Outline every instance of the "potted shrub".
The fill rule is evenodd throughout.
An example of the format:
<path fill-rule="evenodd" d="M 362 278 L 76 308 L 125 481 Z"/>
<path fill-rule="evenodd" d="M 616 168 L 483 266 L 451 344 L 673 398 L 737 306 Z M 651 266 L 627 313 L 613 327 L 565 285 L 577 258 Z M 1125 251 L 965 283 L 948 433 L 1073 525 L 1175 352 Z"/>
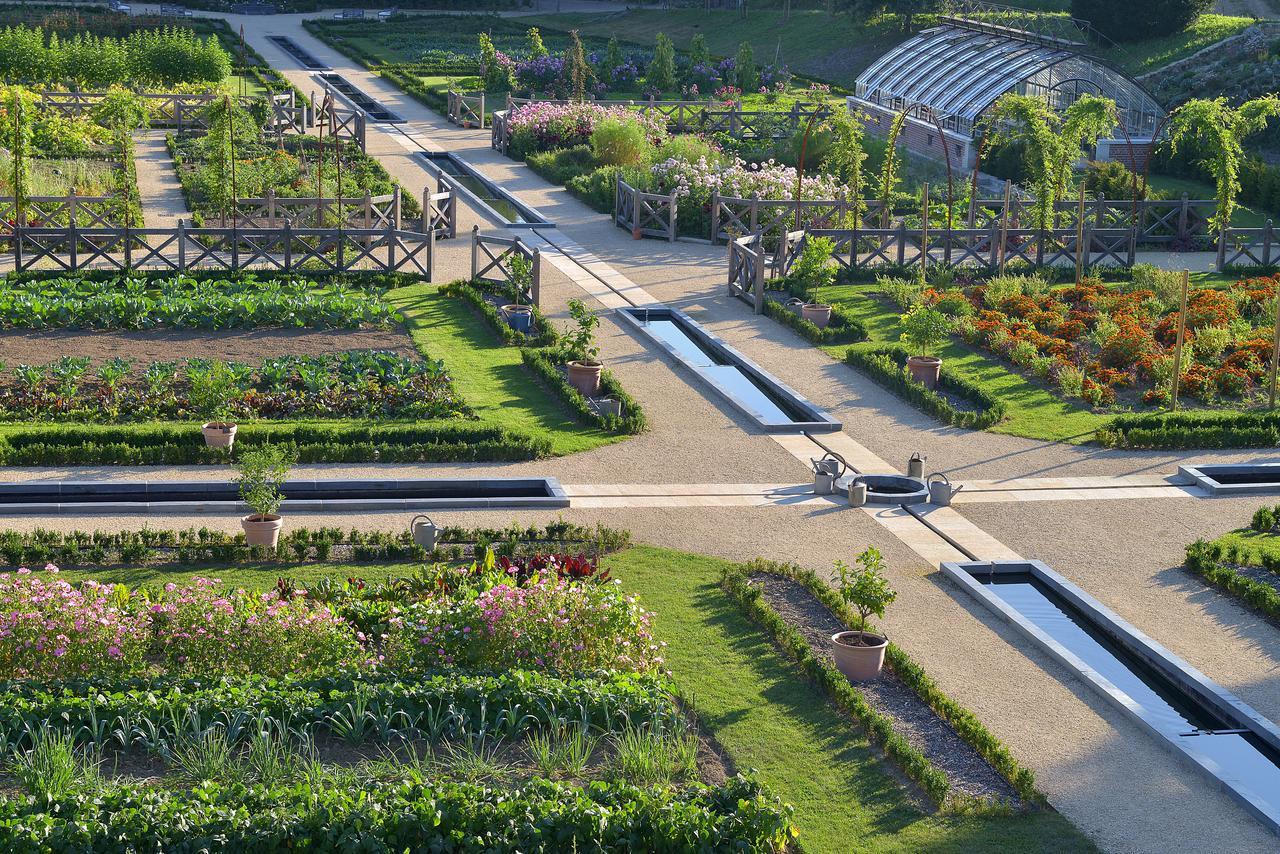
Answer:
<path fill-rule="evenodd" d="M 532 307 L 521 303 L 521 295 L 532 292 L 532 262 L 520 255 L 512 254 L 510 261 L 510 282 L 515 292 L 515 303 L 501 306 L 504 319 L 511 328 L 527 335 L 532 327 Z"/>
<path fill-rule="evenodd" d="M 802 307 L 802 317 L 816 326 L 820 328 L 825 328 L 829 325 L 832 314 L 832 307 L 830 304 L 818 303 L 805 303 Z"/>
<path fill-rule="evenodd" d="M 283 520 L 277 512 L 285 499 L 281 488 L 286 481 L 291 467 L 297 461 L 294 453 L 279 445 L 265 445 L 241 453 L 237 465 L 240 474 L 236 479 L 241 500 L 254 512 L 241 519 L 247 543 L 254 546 L 276 547 Z"/>
<path fill-rule="evenodd" d="M 951 320 L 940 311 L 917 302 L 906 314 L 900 315 L 901 339 L 911 345 L 913 355 L 908 356 L 907 366 L 913 379 L 923 384 L 931 390 L 936 388 L 939 380 L 942 360 L 930 353 L 946 341 L 951 331 Z"/>
<path fill-rule="evenodd" d="M 574 324 L 567 327 L 562 338 L 563 355 L 567 362 L 568 377 L 571 385 L 586 397 L 595 397 L 599 395 L 603 364 L 597 359 L 598 349 L 595 343 L 594 333 L 600 319 L 593 314 L 581 300 L 574 299 L 569 301 L 569 308 Z"/>
<path fill-rule="evenodd" d="M 859 630 L 839 632 L 832 636 L 833 656 L 837 667 L 849 680 L 862 681 L 875 678 L 882 670 L 888 638 L 867 631 L 867 620 L 872 615 L 882 618 L 886 609 L 898 596 L 883 575 L 883 557 L 875 547 L 868 547 L 855 560 L 856 568 L 851 568 L 841 560 L 834 563 L 840 577 L 839 592 L 841 599 L 859 614 Z"/>
<path fill-rule="evenodd" d="M 801 308 L 802 318 L 821 328 L 828 326 L 832 315 L 832 308 L 830 304 L 812 301 L 812 296 L 834 282 L 834 272 L 829 263 L 834 249 L 834 242 L 828 238 L 805 236 L 803 245 L 790 273 L 790 290 L 803 296 L 804 302 Z"/>
<path fill-rule="evenodd" d="M 201 370 L 188 366 L 188 376 L 190 387 L 188 398 L 193 408 L 208 419 L 201 427 L 207 447 L 231 449 L 238 426 L 232 420 L 232 404 L 237 388 L 235 376 L 230 367 L 223 361 L 214 360 Z"/>

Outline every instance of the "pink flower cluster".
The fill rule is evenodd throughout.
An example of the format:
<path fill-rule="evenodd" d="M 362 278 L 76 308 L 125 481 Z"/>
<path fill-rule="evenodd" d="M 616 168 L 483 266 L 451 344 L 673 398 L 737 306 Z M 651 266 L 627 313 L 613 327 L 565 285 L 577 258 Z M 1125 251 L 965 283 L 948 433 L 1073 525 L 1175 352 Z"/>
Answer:
<path fill-rule="evenodd" d="M 89 580 L 74 586 L 57 577 L 57 568 L 50 565 L 43 574 L 24 569 L 0 575 L 0 678 L 67 678 L 90 675 L 139 675 L 158 672 L 291 674 L 313 672 L 336 666 L 359 664 L 367 657 L 350 626 L 326 606 L 301 597 L 283 600 L 274 592 L 254 596 L 242 590 L 222 595 L 218 580 L 198 579 L 189 585 L 168 584 L 154 595 Z"/>
<path fill-rule="evenodd" d="M 651 140 L 658 141 L 666 136 L 665 118 L 658 116 L 640 113 L 621 106 L 607 107 L 589 102 L 560 104 L 540 101 L 514 108 L 508 118 L 512 147 L 520 155 L 559 148 L 565 148 L 587 143 L 599 122 L 607 116 L 636 121 L 641 125 Z"/>
<path fill-rule="evenodd" d="M 0 573 L 0 678 L 63 678 L 102 673 L 123 674 L 140 668 L 149 645 L 149 621 L 145 613 L 125 607 L 129 595 L 110 585 L 87 582 L 78 588 L 56 577 L 57 568 L 49 564 L 46 574 L 36 574 L 23 567 L 15 573 Z"/>
<path fill-rule="evenodd" d="M 500 583 L 474 596 L 413 606 L 402 620 L 396 622 L 388 647 L 387 659 L 394 664 L 422 667 L 459 666 L 486 669 L 531 668 L 570 672 L 606 669 L 645 671 L 662 669 L 662 645 L 652 638 L 649 615 L 633 596 L 623 593 L 616 584 L 580 584 L 561 579 L 536 577 L 524 585 Z"/>

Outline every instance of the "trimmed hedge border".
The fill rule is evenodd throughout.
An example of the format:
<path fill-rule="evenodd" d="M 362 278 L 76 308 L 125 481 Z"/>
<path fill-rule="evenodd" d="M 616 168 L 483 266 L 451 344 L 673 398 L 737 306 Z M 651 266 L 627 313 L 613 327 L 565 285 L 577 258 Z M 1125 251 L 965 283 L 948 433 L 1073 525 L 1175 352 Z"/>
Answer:
<path fill-rule="evenodd" d="M 418 462 L 527 461 L 551 456 L 551 440 L 495 426 L 465 424 L 337 426 L 285 423 L 269 424 L 248 423 L 239 427 L 232 453 L 206 447 L 198 425 L 120 425 L 100 427 L 52 427 L 45 429 L 27 428 L 0 435 L 0 465 L 19 466 L 80 465 L 168 465 L 217 464 L 232 461 L 245 449 L 270 443 L 284 445 L 297 451 L 299 462 Z"/>
<path fill-rule="evenodd" d="M 941 806 L 947 798 L 951 787 L 946 775 L 895 730 L 891 719 L 873 709 L 858 690 L 831 664 L 817 656 L 802 635 L 783 620 L 764 599 L 760 588 L 749 583 L 747 567 L 736 566 L 722 569 L 721 587 L 741 607 L 749 618 L 767 632 L 775 644 L 804 671 L 805 675 L 841 710 L 856 719 L 864 728 L 871 739 L 882 746 L 886 754 L 899 765 L 907 777 L 922 787 L 931 799 Z"/>
<path fill-rule="evenodd" d="M 1163 412 L 1117 416 L 1106 425 L 1097 429 L 1095 436 L 1098 442 L 1106 447 L 1136 449 L 1260 448 L 1280 446 L 1280 409 L 1253 412 Z"/>
<path fill-rule="evenodd" d="M 836 306 L 832 306 L 832 323 L 825 328 L 821 328 L 789 309 L 783 302 L 766 298 L 764 302 L 764 314 L 790 328 L 815 345 L 828 345 L 844 343 L 854 343 L 867 340 L 868 334 L 865 323 Z"/>
<path fill-rule="evenodd" d="M 584 396 L 571 385 L 559 370 L 558 353 L 552 348 L 533 349 L 521 348 L 521 355 L 525 365 L 541 379 L 584 421 L 595 425 L 605 431 L 617 434 L 639 434 L 647 429 L 647 419 L 639 404 L 623 389 L 612 373 L 606 370 L 601 374 L 601 394 L 622 402 L 623 416 L 601 415 L 592 409 Z"/>
<path fill-rule="evenodd" d="M 973 713 L 945 694 L 920 666 L 903 650 L 890 641 L 886 653 L 886 659 L 899 678 L 942 718 L 1002 776 L 1007 780 L 1025 801 L 1044 804 L 1045 798 L 1035 787 L 1033 772 L 1019 764 L 1003 743 L 992 734 Z M 747 572 L 761 572 L 779 575 L 795 581 L 808 589 L 829 612 L 848 627 L 856 624 L 856 614 L 839 598 L 839 594 L 813 571 L 796 565 L 757 560 L 747 563 Z"/>
<path fill-rule="evenodd" d="M 532 306 L 532 335 L 518 331 L 502 320 L 497 308 L 484 297 L 486 292 L 515 301 L 515 287 L 457 280 L 440 286 L 440 292 L 445 295 L 461 299 L 471 305 L 488 323 L 494 332 L 508 345 L 540 347 L 548 347 L 556 343 L 558 335 L 550 323 L 536 306 Z"/>
<path fill-rule="evenodd" d="M 158 788 L 150 784 L 114 786 L 71 794 L 53 801 L 29 797 L 0 798 L 0 850 L 16 853 L 51 851 L 108 852 L 127 851 L 287 851 L 296 847 L 314 851 L 673 851 L 727 852 L 781 850 L 793 835 L 791 811 L 754 780 L 739 777 L 718 785 L 693 784 L 677 789 L 647 789 L 615 781 L 580 784 L 537 780 L 515 785 L 487 785 L 399 779 L 353 791 L 342 778 L 319 781 L 313 787 L 292 782 L 274 787 L 205 781 L 189 791 Z"/>
<path fill-rule="evenodd" d="M 940 387 L 981 407 L 980 411 L 961 410 L 952 405 L 946 398 L 913 379 L 906 365 L 909 354 L 905 348 L 894 345 L 888 347 L 860 350 L 850 348 L 846 353 L 844 362 L 864 373 L 875 382 L 900 396 L 919 409 L 950 425 L 970 429 L 986 429 L 1002 420 L 1007 412 L 1006 404 L 978 385 L 960 377 L 943 366 L 939 382 Z"/>
<path fill-rule="evenodd" d="M 1249 578 L 1230 566 L 1220 563 L 1224 550 L 1220 544 L 1199 539 L 1186 546 L 1184 564 L 1187 569 L 1210 585 L 1234 596 L 1247 606 L 1274 620 L 1280 620 L 1280 592 L 1270 585 Z"/>

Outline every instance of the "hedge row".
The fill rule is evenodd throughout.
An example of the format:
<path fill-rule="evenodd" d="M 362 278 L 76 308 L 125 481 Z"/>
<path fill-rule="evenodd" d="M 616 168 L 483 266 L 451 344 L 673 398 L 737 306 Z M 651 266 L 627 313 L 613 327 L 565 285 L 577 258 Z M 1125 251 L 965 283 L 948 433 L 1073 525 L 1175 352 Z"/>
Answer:
<path fill-rule="evenodd" d="M 677 790 L 643 789 L 619 782 L 594 782 L 584 785 L 536 780 L 518 785 L 485 786 L 409 779 L 354 789 L 340 777 L 315 781 L 314 785 L 248 786 L 207 781 L 189 791 L 161 789 L 149 784 L 128 784 L 77 793 L 51 802 L 25 797 L 0 798 L 0 850 L 14 854 L 55 851 L 100 852 L 135 851 L 193 852 L 204 851 L 453 851 L 457 852 L 678 851 L 723 852 L 780 850 L 792 834 L 790 812 L 756 782 L 740 777 L 716 786 L 695 785 Z"/>
<path fill-rule="evenodd" d="M 919 785 L 939 806 L 945 801 L 950 790 L 950 784 L 945 774 L 895 730 L 891 719 L 872 708 L 861 693 L 830 663 L 816 654 L 802 635 L 787 623 L 763 598 L 761 588 L 749 583 L 747 574 L 741 566 L 722 568 L 721 586 L 745 611 L 750 618 L 768 632 L 772 639 L 841 710 L 852 716 L 864 727 L 871 738 L 883 747 L 887 755 L 900 765 L 907 776 Z"/>
<path fill-rule="evenodd" d="M 1220 563 L 1224 552 L 1220 544 L 1199 539 L 1186 546 L 1185 566 L 1192 572 L 1207 582 L 1237 597 L 1245 604 L 1272 619 L 1280 619 L 1280 592 L 1272 585 L 1256 581 L 1237 571 L 1234 567 Z"/>
<path fill-rule="evenodd" d="M 249 424 L 239 426 L 232 454 L 206 447 L 198 426 L 153 425 L 24 429 L 0 436 L 0 464 L 12 466 L 89 465 L 160 465 L 215 464 L 235 460 L 243 450 L 269 443 L 286 446 L 297 452 L 298 462 L 431 462 L 526 461 L 551 455 L 551 440 L 499 427 L 472 424 L 361 426 L 286 424 L 271 425 Z"/>
<path fill-rule="evenodd" d="M 1004 744 L 989 731 L 975 715 L 944 693 L 919 665 L 905 651 L 890 642 L 885 653 L 888 664 L 903 683 L 913 691 L 943 719 L 999 773 L 1009 782 L 1024 800 L 1041 803 L 1045 797 L 1035 788 L 1033 772 L 1019 764 Z M 746 568 L 748 575 L 764 572 L 783 576 L 803 585 L 832 614 L 847 626 L 856 625 L 857 617 L 840 598 L 838 593 L 814 572 L 796 565 L 757 560 L 749 563 Z"/>
<path fill-rule="evenodd" d="M 0 556 L 8 566 L 41 566 L 50 562 L 62 568 L 128 565 L 166 565 L 296 563 L 336 561 L 342 563 L 374 561 L 391 562 L 462 559 L 470 545 L 473 555 L 489 548 L 499 557 L 534 552 L 581 552 L 599 555 L 616 551 L 630 544 L 630 532 L 600 526 L 588 527 L 559 520 L 544 527 L 470 528 L 451 526 L 440 529 L 436 553 L 429 553 L 413 541 L 411 532 L 346 531 L 336 528 L 290 528 L 282 533 L 276 549 L 247 545 L 243 533 L 231 534 L 206 528 L 174 530 L 144 528 L 136 531 L 51 531 L 38 528 L 28 532 L 8 530 L 0 534 Z"/>
<path fill-rule="evenodd" d="M 637 434 L 647 430 L 647 419 L 638 402 L 623 389 L 611 372 L 604 370 L 601 380 L 601 395 L 621 402 L 623 415 L 619 416 L 601 414 L 592 409 L 585 397 L 570 384 L 560 369 L 559 354 L 554 348 L 532 349 L 527 348 L 520 350 L 524 363 L 585 422 L 593 424 L 605 431 L 618 434 Z"/>
<path fill-rule="evenodd" d="M 860 350 L 851 347 L 846 353 L 845 362 L 866 374 L 878 384 L 897 394 L 919 409 L 952 426 L 974 429 L 984 429 L 997 423 L 1005 417 L 1007 409 L 1005 403 L 978 385 L 951 372 L 944 364 L 938 387 L 981 408 L 975 411 L 956 408 L 945 396 L 913 379 L 906 364 L 909 354 L 905 348 L 895 345 L 883 348 Z"/>
<path fill-rule="evenodd" d="M 532 326 L 529 334 L 518 331 L 502 319 L 496 307 L 485 296 L 486 292 L 500 295 L 504 299 L 514 303 L 515 297 L 515 287 L 459 280 L 441 286 L 440 292 L 446 295 L 459 298 L 471 305 L 487 322 L 493 330 L 507 345 L 548 347 L 556 343 L 558 336 L 551 324 L 536 306 L 532 307 Z"/>
<path fill-rule="evenodd" d="M 832 306 L 832 321 L 825 327 L 820 327 L 788 308 L 785 303 L 767 298 L 764 302 L 764 313 L 768 316 L 793 330 L 814 344 L 823 345 L 860 342 L 868 338 L 867 328 L 861 320 L 849 314 L 837 306 Z"/>
<path fill-rule="evenodd" d="M 672 724 L 683 714 L 662 677 L 614 672 L 565 677 L 518 670 L 492 674 L 458 673 L 418 674 L 402 679 L 393 675 L 337 676 L 302 680 L 261 677 L 167 677 L 123 680 L 102 678 L 43 683 L 24 680 L 0 684 L 0 736 L 7 745 L 26 746 L 37 732 L 53 727 L 96 749 L 152 751 L 189 732 L 220 726 L 234 744 L 266 726 L 340 737 L 356 743 L 385 740 L 394 735 L 440 740 L 487 731 L 507 739 L 567 719 L 607 731 L 617 731 L 625 722 Z"/>
<path fill-rule="evenodd" d="M 1243 412 L 1163 412 L 1117 416 L 1095 432 L 1097 441 L 1107 447 L 1139 449 L 1246 448 L 1280 446 L 1280 409 Z"/>

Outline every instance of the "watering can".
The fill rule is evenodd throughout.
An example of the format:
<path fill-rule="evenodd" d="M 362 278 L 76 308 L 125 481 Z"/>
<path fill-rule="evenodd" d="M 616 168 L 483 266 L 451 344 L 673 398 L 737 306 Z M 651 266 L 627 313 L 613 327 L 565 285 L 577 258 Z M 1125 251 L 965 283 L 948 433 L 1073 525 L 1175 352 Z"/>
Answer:
<path fill-rule="evenodd" d="M 921 480 L 924 476 L 923 470 L 924 462 L 928 459 L 919 452 L 915 452 L 908 461 L 907 476 Z"/>
<path fill-rule="evenodd" d="M 954 488 L 945 474 L 936 472 L 928 476 L 927 483 L 929 495 L 929 501 L 936 506 L 950 506 L 953 497 L 963 489 L 963 485 Z"/>
<path fill-rule="evenodd" d="M 841 462 L 829 456 L 819 459 L 811 459 L 811 464 L 815 473 L 814 493 L 818 495 L 829 495 L 835 493 L 835 485 L 840 475 Z"/>
<path fill-rule="evenodd" d="M 437 545 L 441 529 L 425 514 L 419 514 L 412 519 L 410 525 L 411 532 L 414 542 L 428 552 L 434 551 Z"/>
<path fill-rule="evenodd" d="M 848 499 L 851 507 L 861 507 L 865 505 L 867 501 L 867 484 L 860 479 L 856 479 L 848 485 Z"/>

